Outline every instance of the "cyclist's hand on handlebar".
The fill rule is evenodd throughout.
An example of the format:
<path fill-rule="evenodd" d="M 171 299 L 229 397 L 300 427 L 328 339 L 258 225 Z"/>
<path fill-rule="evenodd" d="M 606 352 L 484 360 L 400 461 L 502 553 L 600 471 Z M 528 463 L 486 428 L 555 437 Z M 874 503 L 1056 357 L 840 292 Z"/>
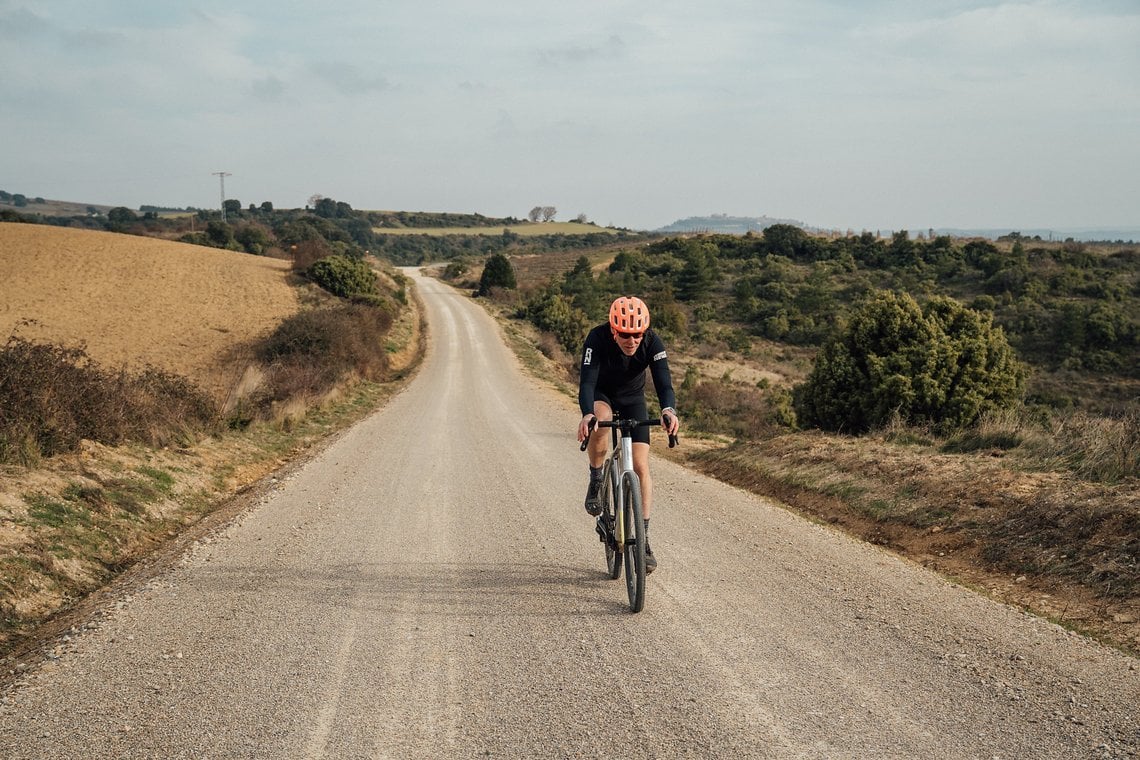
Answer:
<path fill-rule="evenodd" d="M 580 422 L 578 430 L 577 439 L 580 443 L 586 440 L 589 436 L 593 427 L 593 423 L 596 419 L 595 415 L 591 413 L 584 416 Z"/>
<path fill-rule="evenodd" d="M 662 415 L 662 425 L 666 432 L 671 436 L 676 436 L 679 429 L 679 419 L 676 414 L 666 410 Z"/>

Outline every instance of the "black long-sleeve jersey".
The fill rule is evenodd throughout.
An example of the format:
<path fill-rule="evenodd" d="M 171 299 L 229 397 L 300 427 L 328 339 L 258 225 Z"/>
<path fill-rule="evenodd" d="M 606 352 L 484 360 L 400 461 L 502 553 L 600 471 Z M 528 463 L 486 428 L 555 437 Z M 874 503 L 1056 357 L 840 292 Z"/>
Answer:
<path fill-rule="evenodd" d="M 579 389 L 579 402 L 583 415 L 593 413 L 596 392 L 600 392 L 615 402 L 640 400 L 644 398 L 646 368 L 650 370 L 661 408 L 673 408 L 676 402 L 664 343 L 654 331 L 648 329 L 633 356 L 625 356 L 612 336 L 608 321 L 592 329 L 585 340 L 582 358 Z"/>

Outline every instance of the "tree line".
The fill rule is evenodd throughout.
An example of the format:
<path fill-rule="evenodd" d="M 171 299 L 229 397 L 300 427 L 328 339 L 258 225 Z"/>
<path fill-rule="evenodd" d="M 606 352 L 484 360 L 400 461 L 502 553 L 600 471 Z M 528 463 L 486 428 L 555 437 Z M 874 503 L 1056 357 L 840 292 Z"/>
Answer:
<path fill-rule="evenodd" d="M 518 313 L 557 340 L 566 352 L 576 353 L 587 328 L 605 319 L 605 306 L 619 294 L 638 293 L 652 305 L 655 326 L 674 341 L 714 343 L 744 353 L 757 337 L 816 351 L 811 375 L 786 401 L 794 406 L 799 424 L 858 433 L 881 424 L 892 415 L 946 429 L 971 424 L 988 411 L 1022 401 L 1057 409 L 1088 402 L 1039 384 L 1027 390 L 1032 369 L 1140 379 L 1140 251 L 1130 245 L 1098 250 L 1081 243 L 1048 244 L 1017 240 L 1003 249 L 988 240 L 956 240 L 943 236 L 920 242 L 899 231 L 886 240 L 867 233 L 834 239 L 811 236 L 796 226 L 779 224 L 759 234 L 670 237 L 618 252 L 605 271 L 595 274 L 587 257 L 545 284 L 518 295 Z"/>

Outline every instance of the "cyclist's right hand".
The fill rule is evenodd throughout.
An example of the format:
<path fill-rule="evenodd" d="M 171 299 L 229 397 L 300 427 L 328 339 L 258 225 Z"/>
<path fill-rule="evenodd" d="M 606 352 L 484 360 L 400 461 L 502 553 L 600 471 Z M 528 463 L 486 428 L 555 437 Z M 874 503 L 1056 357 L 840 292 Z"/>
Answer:
<path fill-rule="evenodd" d="M 589 437 L 592 427 L 592 422 L 597 419 L 594 414 L 590 413 L 583 416 L 578 429 L 577 439 L 579 443 L 583 442 Z"/>

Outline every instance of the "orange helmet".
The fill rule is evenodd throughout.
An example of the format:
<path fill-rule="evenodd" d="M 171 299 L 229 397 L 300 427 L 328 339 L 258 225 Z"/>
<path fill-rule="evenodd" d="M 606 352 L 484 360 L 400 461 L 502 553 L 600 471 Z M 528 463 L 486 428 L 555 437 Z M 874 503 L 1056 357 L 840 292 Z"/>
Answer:
<path fill-rule="evenodd" d="M 650 316 L 648 308 L 642 300 L 636 297 L 619 297 L 610 305 L 609 320 L 611 326 L 615 331 L 630 333 L 643 333 L 648 329 L 650 322 Z"/>

